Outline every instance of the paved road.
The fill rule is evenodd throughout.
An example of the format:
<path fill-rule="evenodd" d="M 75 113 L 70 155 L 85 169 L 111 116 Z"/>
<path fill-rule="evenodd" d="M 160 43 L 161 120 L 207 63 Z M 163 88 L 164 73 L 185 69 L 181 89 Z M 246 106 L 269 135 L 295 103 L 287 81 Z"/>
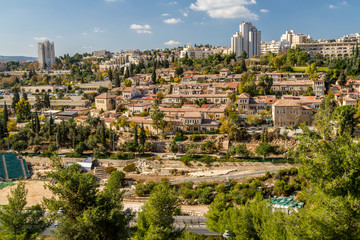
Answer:
<path fill-rule="evenodd" d="M 207 218 L 203 216 L 175 216 L 175 221 L 174 225 L 175 229 L 185 229 L 185 231 L 191 232 L 199 234 L 212 235 L 218 235 L 220 234 L 216 232 L 212 232 L 207 229 L 206 226 L 205 222 L 207 221 Z M 54 225 L 51 225 L 50 227 L 45 230 L 42 234 L 42 235 L 51 236 L 53 235 L 52 231 L 56 231 Z M 131 222 L 135 223 L 136 219 L 135 219 Z"/>
<path fill-rule="evenodd" d="M 280 169 L 272 169 L 263 171 L 265 170 L 260 171 L 248 172 L 238 173 L 240 172 L 225 174 L 225 175 L 209 177 L 200 177 L 186 178 L 184 179 L 171 181 L 172 184 L 178 184 L 185 183 L 189 181 L 196 182 L 210 181 L 225 180 L 230 179 L 228 180 L 242 178 L 255 177 L 260 175 L 264 175 L 267 172 L 273 173 L 278 171 Z"/>

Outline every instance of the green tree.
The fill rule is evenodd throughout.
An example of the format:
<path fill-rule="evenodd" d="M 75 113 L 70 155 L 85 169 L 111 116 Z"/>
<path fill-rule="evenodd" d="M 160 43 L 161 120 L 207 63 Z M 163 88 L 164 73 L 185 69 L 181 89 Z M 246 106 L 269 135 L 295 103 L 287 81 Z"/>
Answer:
<path fill-rule="evenodd" d="M 20 153 L 25 150 L 26 150 L 28 146 L 27 142 L 23 141 L 19 141 L 15 142 L 12 146 L 12 149 L 18 152 L 19 153 Z"/>
<path fill-rule="evenodd" d="M 109 180 L 103 191 L 98 190 L 99 184 L 94 175 L 87 173 L 83 173 L 80 165 L 74 164 L 67 168 L 62 168 L 59 159 L 53 159 L 56 171 L 49 173 L 49 177 L 56 179 L 56 184 L 49 184 L 46 186 L 55 196 L 49 199 L 44 198 L 44 203 L 51 215 L 59 221 L 59 225 L 55 230 L 55 235 L 56 239 L 99 239 L 108 240 L 125 239 L 127 235 L 127 224 L 129 220 L 123 211 L 121 186 L 122 178 L 117 171 L 112 172 Z M 57 213 L 61 209 L 63 213 L 60 217 Z"/>
<path fill-rule="evenodd" d="M 4 131 L 7 132 L 8 132 L 7 126 L 8 120 L 9 122 L 8 109 L 6 103 L 5 101 L 3 113 L 4 125 Z"/>
<path fill-rule="evenodd" d="M 333 116 L 335 121 L 336 119 L 338 126 L 338 133 L 341 135 L 345 133 L 352 135 L 354 131 L 354 129 L 359 122 L 359 117 L 355 114 L 357 114 L 357 109 L 351 106 L 346 105 L 348 106 L 342 106 L 335 109 Z"/>
<path fill-rule="evenodd" d="M 152 73 L 151 77 L 153 85 L 154 84 L 156 84 L 156 67 L 154 67 Z"/>
<path fill-rule="evenodd" d="M 179 150 L 177 145 L 175 139 L 169 144 L 169 148 L 170 152 L 173 152 L 171 153 L 176 154 L 178 151 Z"/>
<path fill-rule="evenodd" d="M 272 85 L 273 85 L 273 78 L 265 74 L 260 77 L 258 85 L 263 88 L 263 93 L 264 95 L 269 94 L 270 94 Z"/>
<path fill-rule="evenodd" d="M 20 101 L 19 91 L 18 88 L 14 88 L 13 90 L 12 105 L 12 109 L 14 109 L 15 111 L 17 103 Z"/>
<path fill-rule="evenodd" d="M 175 191 L 171 189 L 169 185 L 165 183 L 161 183 L 160 185 L 156 186 L 150 195 L 148 200 L 143 206 L 138 214 L 137 223 L 137 231 L 134 238 L 141 240 L 155 239 L 162 240 L 173 239 L 173 232 L 174 214 L 179 208 L 179 199 Z"/>
<path fill-rule="evenodd" d="M 273 146 L 266 142 L 262 142 L 257 146 L 256 150 L 256 154 L 258 154 L 258 155 L 263 157 L 264 160 L 267 156 L 269 156 L 273 151 Z"/>
<path fill-rule="evenodd" d="M 29 101 L 22 99 L 16 104 L 15 110 L 16 108 L 16 113 L 17 121 L 20 122 L 27 120 L 30 120 L 31 116 L 31 106 L 29 102 Z"/>
<path fill-rule="evenodd" d="M 25 183 L 23 181 L 19 181 L 16 188 L 10 190 L 10 194 L 8 197 L 8 205 L 5 205 L 0 208 L 0 238 L 3 240 L 26 240 L 35 239 L 48 225 L 44 218 L 45 213 L 44 209 L 42 209 L 40 205 L 36 205 L 31 207 L 26 207 L 27 201 L 26 199 L 27 191 L 25 187 Z"/>
<path fill-rule="evenodd" d="M 120 77 L 117 71 L 114 71 L 114 83 L 115 87 L 120 87 L 121 83 Z"/>
<path fill-rule="evenodd" d="M 164 120 L 165 114 L 161 111 L 160 111 L 158 103 L 155 101 L 154 100 L 153 108 L 153 112 L 151 114 L 152 124 L 157 131 L 162 128 Z"/>

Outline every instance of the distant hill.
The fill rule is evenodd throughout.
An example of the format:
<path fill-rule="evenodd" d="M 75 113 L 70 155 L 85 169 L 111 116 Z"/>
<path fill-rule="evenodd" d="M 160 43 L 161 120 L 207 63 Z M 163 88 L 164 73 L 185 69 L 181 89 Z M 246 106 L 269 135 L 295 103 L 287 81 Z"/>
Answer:
<path fill-rule="evenodd" d="M 14 61 L 18 62 L 16 61 L 24 61 L 22 62 L 31 61 L 37 61 L 37 58 L 35 57 L 18 56 L 17 56 L 0 56 L 0 62 L 5 62 Z"/>

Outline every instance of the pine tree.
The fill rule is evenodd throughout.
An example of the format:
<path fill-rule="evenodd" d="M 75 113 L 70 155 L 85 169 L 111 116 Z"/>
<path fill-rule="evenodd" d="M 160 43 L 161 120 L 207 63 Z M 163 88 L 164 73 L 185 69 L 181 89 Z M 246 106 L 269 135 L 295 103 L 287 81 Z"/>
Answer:
<path fill-rule="evenodd" d="M 8 197 L 8 205 L 2 206 L 0 213 L 0 238 L 4 240 L 16 239 L 21 240 L 34 239 L 48 226 L 45 220 L 45 212 L 40 205 L 36 205 L 31 207 L 26 207 L 27 202 L 26 198 L 27 192 L 24 182 L 20 181 L 15 189 L 12 189 L 10 194 Z"/>

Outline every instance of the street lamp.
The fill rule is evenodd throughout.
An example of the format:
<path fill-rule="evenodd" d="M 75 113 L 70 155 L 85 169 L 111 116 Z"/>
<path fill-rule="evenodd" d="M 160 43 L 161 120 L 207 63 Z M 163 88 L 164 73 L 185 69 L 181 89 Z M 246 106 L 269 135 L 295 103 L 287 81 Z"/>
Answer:
<path fill-rule="evenodd" d="M 222 236 L 225 238 L 223 239 L 229 239 L 231 236 L 230 232 L 228 231 L 230 230 L 225 230 L 225 232 Z"/>

